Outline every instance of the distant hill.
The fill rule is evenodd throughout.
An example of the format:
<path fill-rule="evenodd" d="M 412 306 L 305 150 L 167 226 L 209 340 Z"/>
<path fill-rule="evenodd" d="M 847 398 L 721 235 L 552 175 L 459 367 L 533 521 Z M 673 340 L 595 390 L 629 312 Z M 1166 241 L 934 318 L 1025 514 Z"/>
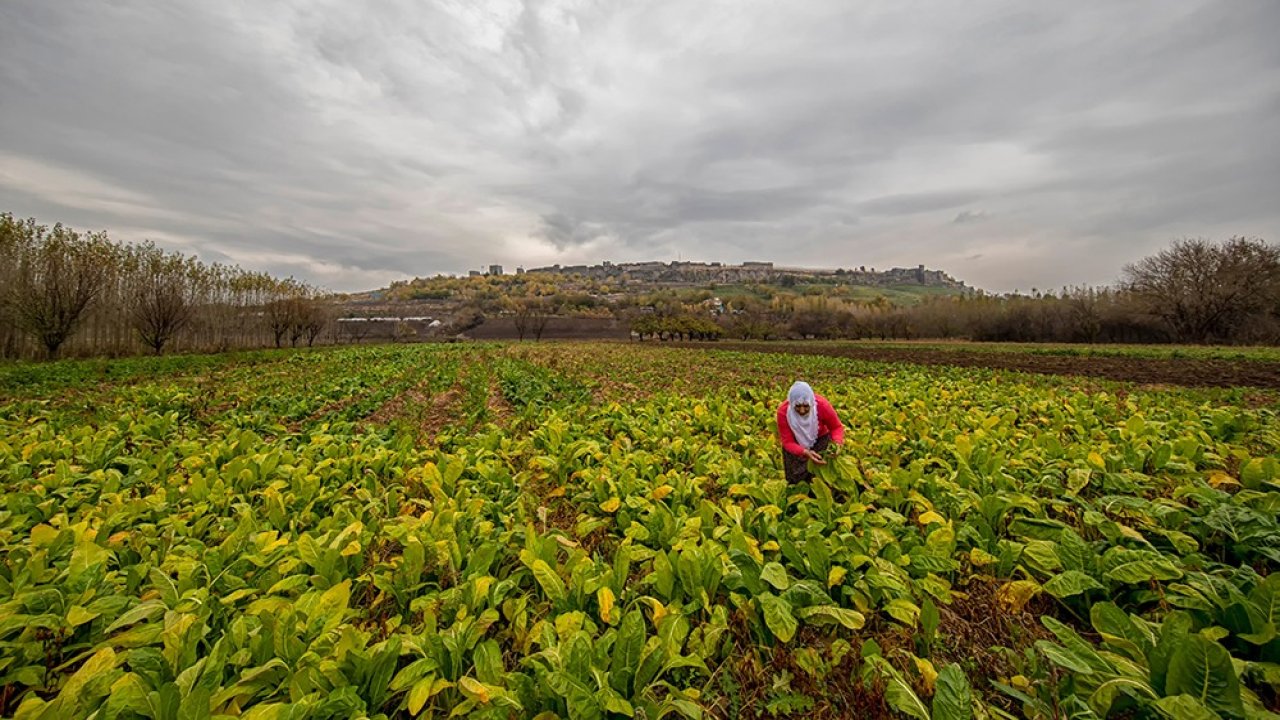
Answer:
<path fill-rule="evenodd" d="M 352 300 L 443 300 L 469 295 L 467 285 L 478 283 L 488 287 L 503 286 L 512 290 L 528 285 L 549 285 L 563 291 L 604 290 L 608 294 L 640 294 L 662 290 L 699 288 L 731 290 L 735 287 L 788 290 L 799 288 L 810 293 L 823 286 L 847 289 L 842 295 L 867 300 L 884 297 L 892 301 L 910 303 L 927 296 L 972 293 L 973 289 L 944 271 L 918 267 L 881 270 L 864 267 L 845 269 L 782 267 L 770 262 L 746 262 L 736 265 L 713 262 L 650 262 L 616 263 L 606 262 L 596 265 L 555 265 L 529 269 L 517 268 L 515 273 L 504 273 L 501 266 L 490 266 L 489 271 L 471 271 L 468 276 L 441 275 L 395 283 L 387 288 L 349 295 Z"/>
<path fill-rule="evenodd" d="M 598 265 L 550 266 L 505 273 L 499 265 L 463 276 L 443 275 L 397 282 L 386 288 L 335 297 L 339 316 L 349 319 L 375 318 L 377 322 L 346 324 L 355 331 L 383 334 L 410 333 L 418 337 L 449 335 L 509 316 L 521 307 L 537 306 L 540 313 L 552 315 L 567 333 L 570 317 L 583 321 L 606 320 L 625 329 L 638 312 L 707 314 L 721 318 L 749 313 L 774 317 L 820 302 L 846 307 L 869 306 L 880 308 L 915 305 L 929 297 L 970 295 L 976 291 L 943 271 L 918 267 L 877 270 L 873 268 L 834 269 L 781 267 L 768 262 L 745 262 L 738 265 L 696 262 L 602 263 Z"/>

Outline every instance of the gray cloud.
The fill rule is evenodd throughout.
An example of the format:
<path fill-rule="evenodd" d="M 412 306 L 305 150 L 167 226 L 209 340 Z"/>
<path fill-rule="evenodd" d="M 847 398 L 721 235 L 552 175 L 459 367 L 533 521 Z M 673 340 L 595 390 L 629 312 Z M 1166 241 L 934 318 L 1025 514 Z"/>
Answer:
<path fill-rule="evenodd" d="M 952 222 L 956 224 L 975 222 L 979 222 L 987 218 L 987 214 L 983 211 L 978 211 L 964 210 L 956 215 Z"/>
<path fill-rule="evenodd" d="M 999 0 L 924 8 L 896 3 L 651 2 L 641 5 L 603 0 L 502 1 L 450 4 L 396 0 L 365 7 L 335 0 L 207 3 L 185 0 L 167 3 L 15 0 L 0 7 L 0 209 L 157 242 L 208 258 L 302 277 L 339 290 L 364 289 L 407 275 L 462 271 L 492 262 L 527 265 L 647 259 L 770 260 L 789 265 L 936 265 L 989 290 L 1109 282 L 1123 265 L 1181 235 L 1280 237 L 1280 50 L 1269 35 L 1280 22 L 1280 7 L 1266 0 L 1227 4 L 1204 0 L 1030 4 Z"/>

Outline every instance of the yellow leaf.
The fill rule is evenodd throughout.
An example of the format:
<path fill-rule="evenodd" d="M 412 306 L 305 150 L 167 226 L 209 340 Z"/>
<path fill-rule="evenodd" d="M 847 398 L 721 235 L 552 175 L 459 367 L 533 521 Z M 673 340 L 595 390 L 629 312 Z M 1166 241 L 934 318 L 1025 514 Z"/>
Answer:
<path fill-rule="evenodd" d="M 945 518 L 935 511 L 930 510 L 919 515 L 916 521 L 923 527 L 933 523 L 945 523 Z"/>
<path fill-rule="evenodd" d="M 765 551 L 777 551 L 780 549 L 780 545 L 774 540 L 769 540 L 762 545 L 761 549 Z"/>
<path fill-rule="evenodd" d="M 433 675 L 428 675 L 416 683 L 411 689 L 408 695 L 408 709 L 411 714 L 416 716 L 421 710 L 429 699 L 443 690 L 453 686 L 453 683 L 442 678 L 437 678 Z"/>
<path fill-rule="evenodd" d="M 549 492 L 546 496 L 548 498 L 554 498 L 561 497 L 565 496 L 566 492 L 566 488 L 563 486 L 559 486 Z"/>
<path fill-rule="evenodd" d="M 100 615 L 100 613 L 87 611 L 83 606 L 78 605 L 74 605 L 69 610 L 66 617 L 68 624 L 74 627 L 91 621 Z"/>
<path fill-rule="evenodd" d="M 40 547 L 49 545 L 57 538 L 59 531 L 51 526 L 41 523 L 33 527 L 31 531 L 31 544 L 36 547 Z"/>
<path fill-rule="evenodd" d="M 458 682 L 458 688 L 465 696 L 481 704 L 487 704 L 490 700 L 489 692 L 485 685 L 473 678 L 468 676 L 461 678 Z"/>
<path fill-rule="evenodd" d="M 983 566 L 993 564 L 998 562 L 999 558 L 988 552 L 979 548 L 972 548 L 969 553 L 969 559 L 970 563 L 976 566 Z"/>
<path fill-rule="evenodd" d="M 916 666 L 922 677 L 924 687 L 927 693 L 933 692 L 938 673 L 933 665 L 929 660 L 912 656 Z"/>
<path fill-rule="evenodd" d="M 673 492 L 674 488 L 670 484 L 665 484 L 653 490 L 652 495 L 653 499 L 657 500 L 661 500 L 667 497 Z"/>
<path fill-rule="evenodd" d="M 1232 487 L 1239 487 L 1240 483 L 1229 475 L 1219 470 L 1209 472 L 1208 481 L 1211 486 L 1215 488 Z"/>
<path fill-rule="evenodd" d="M 614 513 L 620 508 L 621 502 L 619 498 L 615 496 L 608 499 L 599 506 L 601 510 L 608 513 Z"/>
<path fill-rule="evenodd" d="M 613 591 L 609 587 L 605 586 L 597 589 L 596 596 L 599 607 L 601 620 L 607 623 L 611 623 L 615 598 Z"/>
<path fill-rule="evenodd" d="M 1117 526 L 1121 533 L 1125 537 L 1143 542 L 1147 542 L 1145 538 L 1140 532 L 1135 529 L 1121 523 L 1117 523 Z"/>
<path fill-rule="evenodd" d="M 361 549 L 359 541 L 353 540 L 344 547 L 340 554 L 342 556 L 351 556 L 360 553 Z"/>
<path fill-rule="evenodd" d="M 1026 604 L 1033 597 L 1041 591 L 1040 585 L 1034 581 L 1028 580 L 1020 580 L 1007 583 L 997 590 L 997 599 L 1008 609 L 1015 612 L 1021 611 Z"/>
<path fill-rule="evenodd" d="M 659 624 L 660 621 L 668 612 L 666 608 L 661 602 L 654 598 L 646 596 L 640 599 L 649 604 L 652 610 L 652 620 L 655 627 Z"/>
<path fill-rule="evenodd" d="M 417 682 L 411 688 L 407 698 L 407 708 L 410 714 L 416 716 L 421 710 L 428 699 L 428 694 L 435 679 L 433 675 L 428 675 Z"/>
<path fill-rule="evenodd" d="M 1103 458 L 1097 451 L 1088 453 L 1087 460 L 1090 465 L 1099 470 L 1105 470 L 1106 468 L 1105 462 Z"/>
<path fill-rule="evenodd" d="M 839 585 L 843 580 L 847 573 L 847 571 L 844 567 L 838 566 L 834 566 L 830 569 L 827 581 L 829 588 Z"/>
<path fill-rule="evenodd" d="M 1030 681 L 1025 676 L 1018 674 L 1020 675 L 1014 675 L 1010 680 L 1009 684 L 1014 687 L 1023 690 L 1030 688 Z"/>
<path fill-rule="evenodd" d="M 89 658 L 65 683 L 58 697 L 65 705 L 69 705 L 69 701 L 81 701 L 81 693 L 90 681 L 105 674 L 115 667 L 117 658 L 114 650 L 108 647 L 99 651 Z"/>

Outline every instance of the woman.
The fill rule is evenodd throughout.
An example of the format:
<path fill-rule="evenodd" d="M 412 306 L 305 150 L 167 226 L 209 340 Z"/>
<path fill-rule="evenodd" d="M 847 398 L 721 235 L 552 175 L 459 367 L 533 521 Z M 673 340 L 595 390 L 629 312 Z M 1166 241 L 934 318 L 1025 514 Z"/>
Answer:
<path fill-rule="evenodd" d="M 780 405 L 777 412 L 778 435 L 782 446 L 786 479 L 788 483 L 797 483 L 809 480 L 812 476 L 806 463 L 825 464 L 821 454 L 833 443 L 836 447 L 844 443 L 844 429 L 834 409 L 826 399 L 817 395 L 806 382 L 796 381 L 790 389 L 787 400 Z"/>

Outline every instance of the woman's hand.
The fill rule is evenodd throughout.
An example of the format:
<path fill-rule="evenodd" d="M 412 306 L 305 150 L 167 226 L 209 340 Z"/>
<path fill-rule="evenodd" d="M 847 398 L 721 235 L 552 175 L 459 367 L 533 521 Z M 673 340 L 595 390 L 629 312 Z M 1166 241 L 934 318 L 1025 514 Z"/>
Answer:
<path fill-rule="evenodd" d="M 818 453 L 811 449 L 805 450 L 805 453 L 807 458 L 812 462 L 818 465 L 825 465 L 826 463 L 821 454 Z"/>

